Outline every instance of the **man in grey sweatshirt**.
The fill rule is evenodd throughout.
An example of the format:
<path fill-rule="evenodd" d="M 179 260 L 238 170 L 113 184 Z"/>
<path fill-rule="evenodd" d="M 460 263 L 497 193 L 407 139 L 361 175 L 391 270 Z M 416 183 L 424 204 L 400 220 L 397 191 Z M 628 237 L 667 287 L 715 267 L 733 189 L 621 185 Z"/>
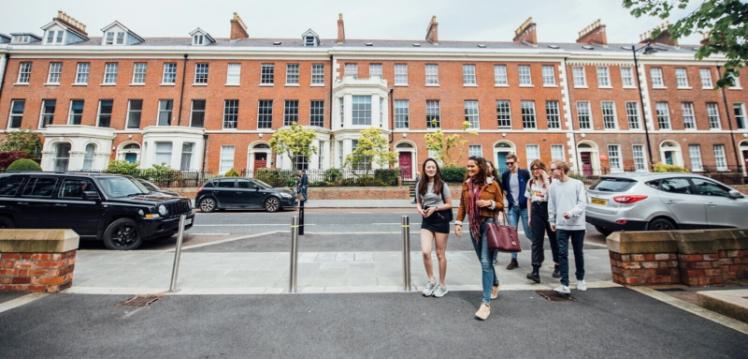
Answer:
<path fill-rule="evenodd" d="M 583 247 L 586 224 L 585 218 L 586 196 L 584 184 L 580 181 L 568 176 L 569 165 L 562 161 L 553 161 L 550 167 L 554 180 L 550 187 L 548 203 L 549 220 L 552 230 L 557 232 L 561 278 L 561 286 L 553 290 L 565 296 L 570 294 L 568 275 L 569 270 L 568 259 L 568 244 L 571 239 L 575 262 L 577 285 L 576 289 L 584 292 L 587 288 L 584 278 L 585 272 L 584 268 Z"/>

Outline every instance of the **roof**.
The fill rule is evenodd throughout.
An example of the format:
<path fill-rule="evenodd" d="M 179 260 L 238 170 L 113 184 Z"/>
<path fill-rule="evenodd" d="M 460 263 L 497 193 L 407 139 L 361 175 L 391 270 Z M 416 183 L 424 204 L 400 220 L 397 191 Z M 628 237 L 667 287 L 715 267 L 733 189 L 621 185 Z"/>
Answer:
<path fill-rule="evenodd" d="M 20 33 L 12 33 L 9 35 L 14 36 L 24 36 L 24 35 L 32 37 L 39 41 L 43 38 L 33 33 L 24 32 Z"/>

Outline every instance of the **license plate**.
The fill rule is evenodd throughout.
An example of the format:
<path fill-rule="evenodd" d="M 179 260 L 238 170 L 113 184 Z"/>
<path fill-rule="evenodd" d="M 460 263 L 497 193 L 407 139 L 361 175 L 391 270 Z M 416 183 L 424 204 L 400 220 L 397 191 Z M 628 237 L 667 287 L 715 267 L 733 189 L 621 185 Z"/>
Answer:
<path fill-rule="evenodd" d="M 604 199 L 591 197 L 591 203 L 596 205 L 600 205 L 604 206 L 607 205 L 608 201 Z"/>

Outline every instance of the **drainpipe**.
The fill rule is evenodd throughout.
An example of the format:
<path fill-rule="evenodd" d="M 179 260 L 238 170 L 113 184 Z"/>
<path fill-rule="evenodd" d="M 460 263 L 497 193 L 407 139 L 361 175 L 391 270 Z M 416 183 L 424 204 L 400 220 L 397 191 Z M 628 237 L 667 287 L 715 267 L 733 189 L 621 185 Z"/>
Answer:
<path fill-rule="evenodd" d="M 2 93 L 5 76 L 7 69 L 8 63 L 10 59 L 10 54 L 4 54 L 0 60 L 0 68 L 1 66 L 0 73 L 0 99 L 2 99 Z"/>
<path fill-rule="evenodd" d="M 178 112 L 178 117 L 177 126 L 181 126 L 181 122 L 183 105 L 184 89 L 185 85 L 186 73 L 186 66 L 188 59 L 188 55 L 184 53 L 183 66 L 183 70 L 181 87 L 180 92 L 180 102 Z"/>
<path fill-rule="evenodd" d="M 636 75 L 636 80 L 637 88 L 640 100 L 640 105 L 642 112 L 642 120 L 645 132 L 645 137 L 648 153 L 648 167 L 651 172 L 653 168 L 652 163 L 653 159 L 648 126 L 648 123 L 646 115 L 646 111 L 644 107 L 644 103 L 642 91 L 641 87 L 640 76 L 638 65 L 638 60 L 636 54 L 636 48 L 634 44 L 631 47 L 633 55 Z"/>
<path fill-rule="evenodd" d="M 565 82 L 567 89 L 566 93 L 568 98 L 568 109 L 570 117 L 569 127 L 569 131 L 571 131 L 572 137 L 572 145 L 574 149 L 574 153 L 575 157 L 574 163 L 577 165 L 580 176 L 582 173 L 582 164 L 581 159 L 579 156 L 576 134 L 574 130 L 574 126 L 573 122 L 574 116 L 572 116 L 573 102 L 571 95 L 571 90 L 572 86 L 569 86 L 568 76 L 568 72 L 567 57 L 563 57 L 564 74 L 566 75 Z M 573 80 L 573 74 L 572 76 L 572 82 Z"/>
<path fill-rule="evenodd" d="M 740 163 L 737 146 L 736 145 L 734 135 L 734 130 L 732 124 L 733 123 L 730 114 L 729 107 L 724 87 L 721 87 L 720 89 L 727 117 L 730 133 L 730 137 L 736 163 L 738 169 L 744 165 Z M 718 75 L 721 79 L 721 66 L 717 64 Z"/>
<path fill-rule="evenodd" d="M 208 141 L 208 133 L 204 133 L 203 136 L 203 158 L 201 168 L 201 175 L 203 176 L 203 180 L 204 180 L 205 168 L 207 157 L 206 157 Z"/>
<path fill-rule="evenodd" d="M 391 146 L 394 142 L 394 131 L 395 127 L 394 106 L 394 88 L 390 88 L 388 92 L 389 117 L 390 117 L 390 144 Z"/>
<path fill-rule="evenodd" d="M 329 89 L 329 127 L 330 133 L 328 151 L 328 157 L 330 165 L 329 168 L 333 168 L 334 158 L 334 134 L 332 133 L 334 108 L 333 90 L 334 78 L 334 56 L 331 54 L 329 57 L 330 68 Z"/>

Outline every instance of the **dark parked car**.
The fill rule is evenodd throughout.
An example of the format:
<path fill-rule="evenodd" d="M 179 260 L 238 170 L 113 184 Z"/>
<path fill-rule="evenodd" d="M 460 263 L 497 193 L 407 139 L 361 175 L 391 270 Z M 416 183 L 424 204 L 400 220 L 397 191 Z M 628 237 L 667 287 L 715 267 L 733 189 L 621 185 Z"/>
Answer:
<path fill-rule="evenodd" d="M 274 188 L 266 183 L 256 179 L 229 177 L 221 177 L 208 180 L 199 190 L 196 197 L 196 205 L 204 212 L 211 212 L 220 209 L 264 209 L 269 212 L 275 212 L 281 209 L 296 207 L 296 203 L 293 192 L 289 189 Z"/>
<path fill-rule="evenodd" d="M 152 195 L 134 180 L 125 176 L 105 174 L 37 173 L 9 173 L 0 175 L 0 227 L 39 228 L 70 228 L 76 231 L 81 238 L 96 238 L 102 240 L 108 249 L 127 250 L 138 248 L 144 240 L 174 235 L 178 230 L 179 217 L 182 213 L 187 215 L 185 228 L 191 228 L 194 216 L 189 199 L 159 195 Z"/>
<path fill-rule="evenodd" d="M 135 180 L 151 193 L 162 194 L 167 196 L 178 197 L 180 195 L 176 192 L 166 190 L 162 189 L 155 184 L 147 180 L 140 178 L 136 178 Z"/>

